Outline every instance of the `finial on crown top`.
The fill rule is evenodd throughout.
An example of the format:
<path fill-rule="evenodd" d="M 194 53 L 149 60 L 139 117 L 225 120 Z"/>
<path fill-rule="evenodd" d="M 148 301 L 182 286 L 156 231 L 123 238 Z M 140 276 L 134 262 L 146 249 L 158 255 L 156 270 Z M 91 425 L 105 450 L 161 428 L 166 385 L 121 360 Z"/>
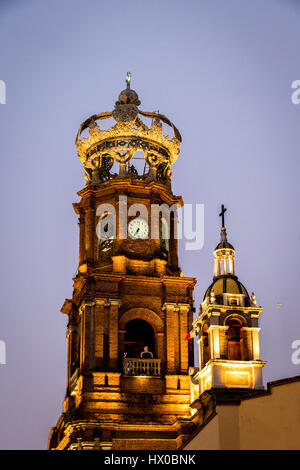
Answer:
<path fill-rule="evenodd" d="M 139 112 L 138 107 L 141 103 L 136 92 L 130 88 L 131 76 L 132 76 L 131 72 L 127 72 L 126 79 L 126 88 L 120 93 L 118 101 L 115 104 L 115 109 L 112 114 L 114 119 L 118 122 L 122 121 L 123 122 L 134 122 L 137 117 Z"/>
<path fill-rule="evenodd" d="M 126 79 L 127 90 L 128 89 L 130 89 L 130 85 L 131 77 L 132 76 L 131 72 L 127 72 Z"/>

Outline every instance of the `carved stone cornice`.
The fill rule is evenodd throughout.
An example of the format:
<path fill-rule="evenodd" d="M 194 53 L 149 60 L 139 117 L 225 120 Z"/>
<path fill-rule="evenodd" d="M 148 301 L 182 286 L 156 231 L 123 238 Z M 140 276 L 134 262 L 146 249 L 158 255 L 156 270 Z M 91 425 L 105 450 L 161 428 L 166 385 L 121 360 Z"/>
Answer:
<path fill-rule="evenodd" d="M 121 299 L 102 298 L 98 298 L 94 300 L 97 305 L 101 305 L 105 307 L 103 308 L 110 308 L 111 306 L 115 306 L 120 307 L 121 305 Z"/>
<path fill-rule="evenodd" d="M 187 303 L 171 302 L 165 302 L 162 307 L 163 312 L 165 310 L 171 309 L 175 312 L 181 312 L 185 311 L 187 312 L 191 310 L 191 305 Z"/>

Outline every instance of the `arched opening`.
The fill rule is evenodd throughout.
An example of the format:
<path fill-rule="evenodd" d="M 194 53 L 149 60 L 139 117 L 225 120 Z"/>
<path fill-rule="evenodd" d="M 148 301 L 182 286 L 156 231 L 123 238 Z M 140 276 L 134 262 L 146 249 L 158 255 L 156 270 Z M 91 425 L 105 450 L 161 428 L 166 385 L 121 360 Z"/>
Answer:
<path fill-rule="evenodd" d="M 135 319 L 128 322 L 125 327 L 126 332 L 124 338 L 124 352 L 126 356 L 131 358 L 140 357 L 141 352 L 143 352 L 145 346 L 148 346 L 149 351 L 153 353 L 153 357 L 155 357 L 155 338 L 154 331 L 151 325 L 147 322 L 143 320 L 139 319 Z"/>
<path fill-rule="evenodd" d="M 144 176 L 149 173 L 149 166 L 145 159 L 145 155 L 143 151 L 136 151 L 133 156 L 129 162 L 127 162 L 127 170 L 129 175 L 133 177 Z"/>
<path fill-rule="evenodd" d="M 229 328 L 227 333 L 228 335 L 228 359 L 233 360 L 244 360 L 243 336 L 242 321 L 237 318 L 230 318 L 227 323 Z"/>

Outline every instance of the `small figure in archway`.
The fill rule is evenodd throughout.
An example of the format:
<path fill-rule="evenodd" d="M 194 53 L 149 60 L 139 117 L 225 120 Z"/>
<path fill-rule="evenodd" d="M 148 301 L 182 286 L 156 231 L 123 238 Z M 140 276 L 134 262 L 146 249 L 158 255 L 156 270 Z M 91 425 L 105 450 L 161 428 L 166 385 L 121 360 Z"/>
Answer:
<path fill-rule="evenodd" d="M 146 359 L 154 358 L 153 357 L 153 353 L 149 351 L 149 347 L 147 346 L 145 346 L 143 351 L 141 352 L 140 357 Z"/>

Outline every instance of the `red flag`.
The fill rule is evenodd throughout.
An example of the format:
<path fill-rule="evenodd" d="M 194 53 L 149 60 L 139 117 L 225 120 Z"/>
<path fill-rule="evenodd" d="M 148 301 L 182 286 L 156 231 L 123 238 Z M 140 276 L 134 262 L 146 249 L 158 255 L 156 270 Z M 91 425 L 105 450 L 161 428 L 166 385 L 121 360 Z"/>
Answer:
<path fill-rule="evenodd" d="M 198 335 L 198 332 L 197 327 L 195 327 L 186 335 L 185 340 L 189 340 L 189 339 L 193 338 Z"/>

